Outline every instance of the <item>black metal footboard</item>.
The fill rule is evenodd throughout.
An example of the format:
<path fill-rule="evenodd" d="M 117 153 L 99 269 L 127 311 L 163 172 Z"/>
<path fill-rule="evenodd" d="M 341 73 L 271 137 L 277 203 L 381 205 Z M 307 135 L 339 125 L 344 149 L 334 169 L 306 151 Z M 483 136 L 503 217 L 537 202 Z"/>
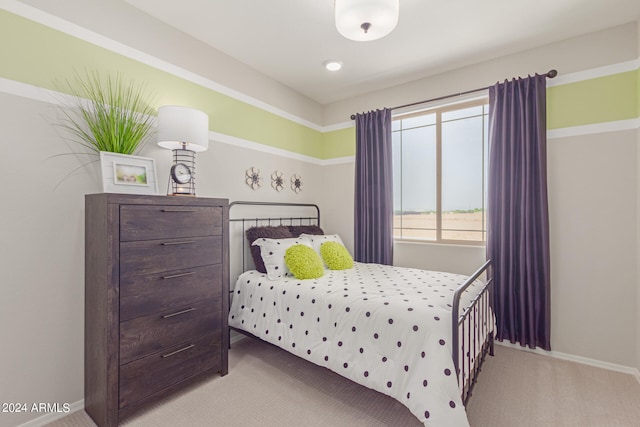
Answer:
<path fill-rule="evenodd" d="M 491 272 L 491 261 L 488 260 L 455 291 L 454 295 L 452 313 L 452 356 L 458 379 L 462 400 L 466 404 L 470 396 L 487 353 L 493 356 L 494 352 L 494 326 L 493 313 L 491 309 L 491 290 L 493 279 Z M 486 280 L 482 288 L 473 298 L 467 307 L 460 314 L 460 301 L 463 294 L 473 283 L 477 279 L 486 271 Z"/>

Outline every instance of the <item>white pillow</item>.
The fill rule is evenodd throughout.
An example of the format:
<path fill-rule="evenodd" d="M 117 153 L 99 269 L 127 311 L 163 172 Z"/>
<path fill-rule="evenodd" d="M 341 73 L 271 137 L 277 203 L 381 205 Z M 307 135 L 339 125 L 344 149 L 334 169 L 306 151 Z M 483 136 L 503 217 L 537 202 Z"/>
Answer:
<path fill-rule="evenodd" d="M 323 243 L 328 242 L 336 242 L 344 246 L 344 244 L 339 235 L 336 234 L 332 235 L 319 235 L 301 234 L 300 237 L 308 239 L 311 243 L 311 245 L 316 252 L 322 257 L 320 252 L 320 248 Z"/>
<path fill-rule="evenodd" d="M 302 244 L 313 248 L 309 239 L 305 237 L 301 236 L 297 238 L 274 239 L 264 238 L 257 239 L 251 244 L 260 247 L 260 251 L 265 267 L 268 280 L 276 280 L 291 274 L 285 263 L 285 254 L 287 249 L 298 244 Z"/>

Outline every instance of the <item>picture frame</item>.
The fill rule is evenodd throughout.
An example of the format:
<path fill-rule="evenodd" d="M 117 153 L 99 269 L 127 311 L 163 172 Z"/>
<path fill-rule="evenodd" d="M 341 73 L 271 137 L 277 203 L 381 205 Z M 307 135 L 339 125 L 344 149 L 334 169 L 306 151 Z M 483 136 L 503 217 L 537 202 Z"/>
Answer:
<path fill-rule="evenodd" d="M 102 175 L 103 191 L 109 193 L 141 194 L 152 195 L 158 195 L 158 187 L 155 160 L 156 159 L 130 155 L 108 152 L 100 152 L 100 158 Z"/>

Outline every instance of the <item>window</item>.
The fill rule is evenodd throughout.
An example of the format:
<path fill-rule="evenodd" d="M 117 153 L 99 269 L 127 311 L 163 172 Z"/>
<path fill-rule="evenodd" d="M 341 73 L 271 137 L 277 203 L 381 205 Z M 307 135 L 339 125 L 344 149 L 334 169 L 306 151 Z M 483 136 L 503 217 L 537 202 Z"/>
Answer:
<path fill-rule="evenodd" d="M 488 100 L 484 98 L 479 100 L 429 109 L 419 112 L 403 114 L 394 117 L 392 126 L 394 189 L 394 238 L 404 240 L 416 240 L 449 243 L 483 244 L 486 240 L 486 199 L 487 177 L 486 164 L 488 156 Z"/>

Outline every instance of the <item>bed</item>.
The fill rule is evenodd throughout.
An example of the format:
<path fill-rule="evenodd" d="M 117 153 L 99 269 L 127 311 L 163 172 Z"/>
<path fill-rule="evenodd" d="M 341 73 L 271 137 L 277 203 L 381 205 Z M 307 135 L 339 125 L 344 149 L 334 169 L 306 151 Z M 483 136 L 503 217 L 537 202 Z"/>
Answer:
<path fill-rule="evenodd" d="M 233 329 L 268 342 L 311 362 L 329 369 L 357 383 L 390 396 L 402 403 L 426 426 L 468 426 L 464 405 L 470 396 L 486 353 L 493 354 L 493 334 L 495 323 L 490 303 L 490 262 L 486 262 L 472 276 L 355 262 L 351 268 L 324 271 L 321 277 L 303 280 L 295 277 L 282 266 L 280 246 L 307 245 L 316 250 L 328 241 L 342 243 L 338 235 L 320 234 L 320 212 L 317 205 L 276 203 L 233 202 L 230 209 L 231 235 L 242 254 L 238 277 L 230 292 L 229 326 Z M 254 215 L 234 217 L 235 206 L 256 207 L 261 213 L 267 207 L 310 209 L 310 215 Z M 256 237 L 251 236 L 258 249 L 244 238 L 247 230 L 271 233 L 285 228 L 305 231 L 306 227 L 315 227 L 316 233 L 280 238 L 262 238 L 266 243 L 260 246 Z M 263 274 L 248 261 L 250 249 L 265 256 L 254 263 L 264 262 L 267 266 Z M 277 273 L 272 262 L 284 270 Z"/>

